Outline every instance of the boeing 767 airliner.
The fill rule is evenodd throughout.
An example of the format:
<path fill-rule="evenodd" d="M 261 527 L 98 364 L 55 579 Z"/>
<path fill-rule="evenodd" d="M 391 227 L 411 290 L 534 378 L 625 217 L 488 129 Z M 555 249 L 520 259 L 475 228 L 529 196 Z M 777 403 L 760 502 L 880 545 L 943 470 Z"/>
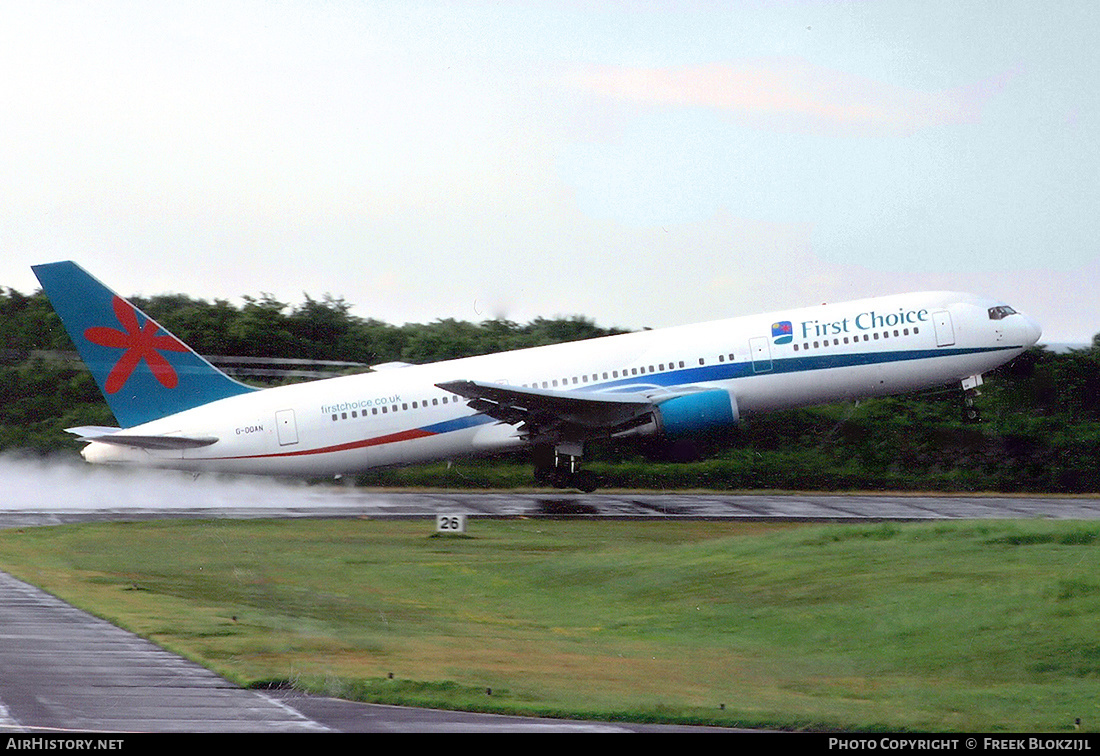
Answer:
<path fill-rule="evenodd" d="M 310 476 L 353 474 L 367 469 L 524 448 L 549 452 L 535 455 L 537 480 L 592 491 L 598 483 L 580 464 L 585 442 L 645 435 L 683 437 L 734 425 L 744 416 L 779 409 L 891 394 L 949 384 L 972 390 L 986 373 L 1034 345 L 1042 332 L 1037 322 L 1002 302 L 957 292 L 921 292 L 810 307 L 420 365 L 385 365 L 372 372 L 260 390 L 230 378 L 73 262 L 57 262 L 32 268 L 121 426 L 68 428 L 87 443 L 81 454 L 91 463 L 125 463 L 187 470 Z"/>

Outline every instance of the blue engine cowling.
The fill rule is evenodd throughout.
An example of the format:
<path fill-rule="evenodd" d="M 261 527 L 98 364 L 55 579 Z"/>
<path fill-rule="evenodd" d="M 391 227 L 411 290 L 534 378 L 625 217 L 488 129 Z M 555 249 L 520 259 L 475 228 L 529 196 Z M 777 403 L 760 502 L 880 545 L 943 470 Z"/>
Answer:
<path fill-rule="evenodd" d="M 739 420 L 739 412 L 735 396 L 726 390 L 714 389 L 675 397 L 659 403 L 655 412 L 659 432 L 669 436 L 678 436 L 735 425 Z"/>

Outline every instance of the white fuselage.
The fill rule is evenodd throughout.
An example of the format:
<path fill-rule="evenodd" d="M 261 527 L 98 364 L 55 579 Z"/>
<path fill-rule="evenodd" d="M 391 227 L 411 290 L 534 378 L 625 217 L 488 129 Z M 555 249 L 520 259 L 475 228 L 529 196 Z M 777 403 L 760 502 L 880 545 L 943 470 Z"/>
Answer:
<path fill-rule="evenodd" d="M 469 408 L 463 398 L 435 386 L 445 381 L 470 380 L 559 391 L 614 392 L 660 396 L 681 386 L 729 390 L 742 416 L 779 409 L 902 392 L 961 381 L 1001 365 L 1036 342 L 1040 332 L 1034 321 L 1019 313 L 995 320 L 989 313 L 999 302 L 952 292 L 925 292 L 834 304 L 393 369 L 257 391 L 220 400 L 128 429 L 127 433 L 217 437 L 212 445 L 168 451 L 139 449 L 94 442 L 85 447 L 84 457 L 92 462 L 126 462 L 195 470 L 301 475 L 346 474 L 381 466 L 414 463 L 503 450 L 527 444 L 515 426 L 502 424 Z"/>

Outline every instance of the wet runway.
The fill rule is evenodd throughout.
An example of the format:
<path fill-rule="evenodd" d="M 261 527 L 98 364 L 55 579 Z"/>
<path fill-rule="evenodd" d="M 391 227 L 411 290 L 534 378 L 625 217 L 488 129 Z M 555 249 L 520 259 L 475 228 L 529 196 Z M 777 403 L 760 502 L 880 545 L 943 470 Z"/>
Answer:
<path fill-rule="evenodd" d="M 1019 496 L 767 494 L 586 494 L 534 493 L 396 492 L 364 491 L 326 486 L 302 486 L 280 491 L 278 496 L 221 493 L 212 500 L 188 496 L 151 507 L 131 502 L 121 505 L 105 502 L 44 501 L 32 509 L 0 506 L 0 528 L 57 524 L 97 520 L 133 520 L 179 518 L 331 518 L 335 517 L 396 518 L 431 518 L 439 514 L 464 514 L 471 518 L 530 517 L 574 517 L 652 519 L 706 519 L 844 521 L 1040 518 L 1065 519 L 1100 519 L 1100 497 Z"/>
<path fill-rule="evenodd" d="M 286 692 L 246 691 L 191 663 L 0 572 L 0 732 L 609 732 L 690 730 L 699 729 L 591 722 L 571 722 L 356 704 Z M 51 477 L 39 469 L 31 477 L 33 494 L 24 499 L 15 483 L 0 508 L 0 527 L 27 527 L 96 520 L 138 520 L 168 518 L 426 518 L 441 514 L 464 514 L 472 518 L 515 517 L 553 517 L 855 521 L 1017 518 L 1100 519 L 1100 498 L 991 496 L 627 494 L 377 492 L 334 486 L 289 485 L 251 480 L 195 480 L 180 477 L 136 478 Z"/>

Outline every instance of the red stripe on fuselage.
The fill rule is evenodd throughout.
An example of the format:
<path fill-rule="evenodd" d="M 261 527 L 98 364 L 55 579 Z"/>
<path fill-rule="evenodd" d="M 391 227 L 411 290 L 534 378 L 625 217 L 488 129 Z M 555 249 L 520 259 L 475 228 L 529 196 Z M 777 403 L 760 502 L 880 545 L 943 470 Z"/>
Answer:
<path fill-rule="evenodd" d="M 434 436 L 438 434 L 420 429 L 412 429 L 383 436 L 314 449 L 289 451 L 272 454 L 249 455 L 226 457 L 212 457 L 204 459 L 219 460 L 254 459 L 305 456 L 346 451 Z"/>

